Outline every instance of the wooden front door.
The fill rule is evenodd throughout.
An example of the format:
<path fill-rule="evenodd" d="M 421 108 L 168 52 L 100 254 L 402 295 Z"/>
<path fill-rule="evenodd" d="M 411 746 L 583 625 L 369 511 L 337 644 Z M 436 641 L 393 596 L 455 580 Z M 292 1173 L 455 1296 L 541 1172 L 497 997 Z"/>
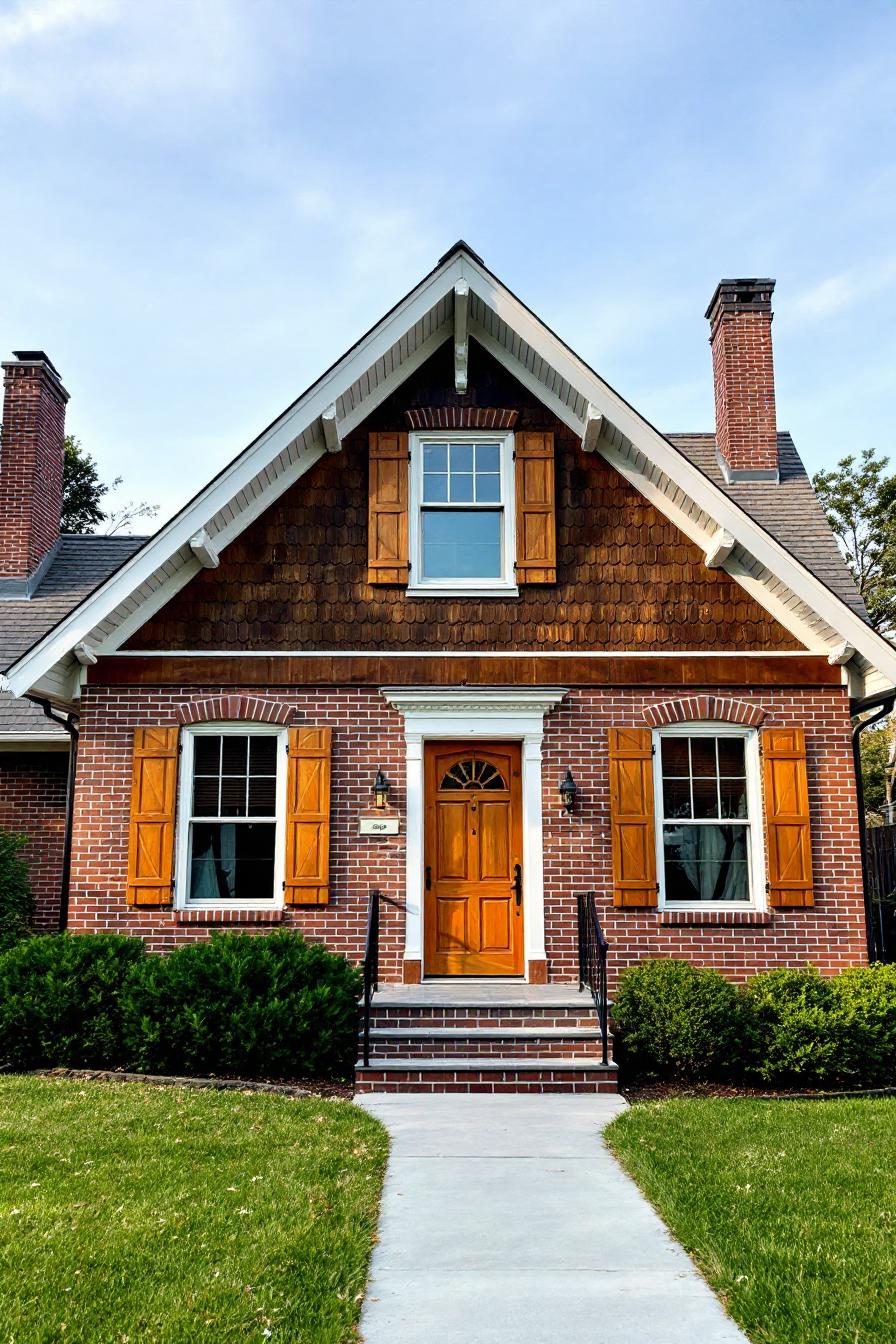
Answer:
<path fill-rule="evenodd" d="M 425 746 L 424 973 L 431 975 L 520 975 L 523 970 L 521 751 L 519 744 L 475 744 L 468 743 L 430 743 Z"/>

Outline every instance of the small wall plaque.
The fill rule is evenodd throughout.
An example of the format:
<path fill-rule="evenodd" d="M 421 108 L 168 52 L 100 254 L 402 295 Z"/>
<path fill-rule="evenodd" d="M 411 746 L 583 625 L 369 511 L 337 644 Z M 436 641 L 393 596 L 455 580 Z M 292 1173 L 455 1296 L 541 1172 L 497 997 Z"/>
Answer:
<path fill-rule="evenodd" d="M 397 835 L 399 831 L 399 818 L 395 816 L 368 816 L 360 818 L 359 827 L 359 835 L 364 836 Z"/>

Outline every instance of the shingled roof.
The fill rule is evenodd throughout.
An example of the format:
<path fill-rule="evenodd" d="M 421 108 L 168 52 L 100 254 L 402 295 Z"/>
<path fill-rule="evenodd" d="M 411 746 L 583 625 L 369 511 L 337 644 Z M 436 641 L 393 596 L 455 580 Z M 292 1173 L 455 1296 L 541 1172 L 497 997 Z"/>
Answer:
<path fill-rule="evenodd" d="M 4 670 L 103 582 L 148 540 L 142 536 L 104 536 L 65 534 L 61 538 L 57 551 L 37 590 L 30 599 L 0 601 L 0 670 Z M 50 721 L 36 704 L 0 691 L 0 738 L 21 737 L 48 739 L 67 738 L 65 730 Z"/>
<path fill-rule="evenodd" d="M 711 433 L 673 433 L 666 435 L 695 465 L 785 547 L 839 598 L 870 626 L 870 621 L 863 601 L 827 521 L 810 479 L 788 431 L 777 434 L 779 478 L 778 484 L 763 482 L 729 484 L 725 481 L 718 461 L 715 436 Z"/>

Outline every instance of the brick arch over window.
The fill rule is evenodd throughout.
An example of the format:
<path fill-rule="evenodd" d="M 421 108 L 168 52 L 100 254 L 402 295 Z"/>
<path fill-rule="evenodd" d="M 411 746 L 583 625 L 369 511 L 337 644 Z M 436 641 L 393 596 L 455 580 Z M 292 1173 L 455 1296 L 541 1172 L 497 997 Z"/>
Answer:
<path fill-rule="evenodd" d="M 686 697 L 649 706 L 644 711 L 644 719 L 653 727 L 662 727 L 671 724 L 694 721 L 722 721 L 758 728 L 766 718 L 766 713 L 760 706 L 739 700 L 703 695 Z"/>
<path fill-rule="evenodd" d="M 225 695 L 190 702 L 180 705 L 176 712 L 177 721 L 183 726 L 204 722 L 233 721 L 245 721 L 283 725 L 293 722 L 296 718 L 296 712 L 292 705 L 248 695 Z"/>

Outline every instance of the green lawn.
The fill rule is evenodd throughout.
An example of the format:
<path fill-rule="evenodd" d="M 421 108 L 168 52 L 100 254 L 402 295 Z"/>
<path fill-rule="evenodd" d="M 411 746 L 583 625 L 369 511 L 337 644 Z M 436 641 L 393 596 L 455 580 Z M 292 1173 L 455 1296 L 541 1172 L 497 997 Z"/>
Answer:
<path fill-rule="evenodd" d="M 765 1102 L 741 1100 L 679 1100 L 635 1106 L 609 1126 L 606 1141 L 695 1260 L 754 1344 L 880 1344 L 896 1339 L 896 1099 L 825 1102 Z"/>
<path fill-rule="evenodd" d="M 330 1344 L 353 1340 L 375 1228 L 388 1139 L 378 1123 L 348 1102 L 24 1077 L 0 1077 L 0 1344 L 130 1344 L 195 1340 Z"/>

